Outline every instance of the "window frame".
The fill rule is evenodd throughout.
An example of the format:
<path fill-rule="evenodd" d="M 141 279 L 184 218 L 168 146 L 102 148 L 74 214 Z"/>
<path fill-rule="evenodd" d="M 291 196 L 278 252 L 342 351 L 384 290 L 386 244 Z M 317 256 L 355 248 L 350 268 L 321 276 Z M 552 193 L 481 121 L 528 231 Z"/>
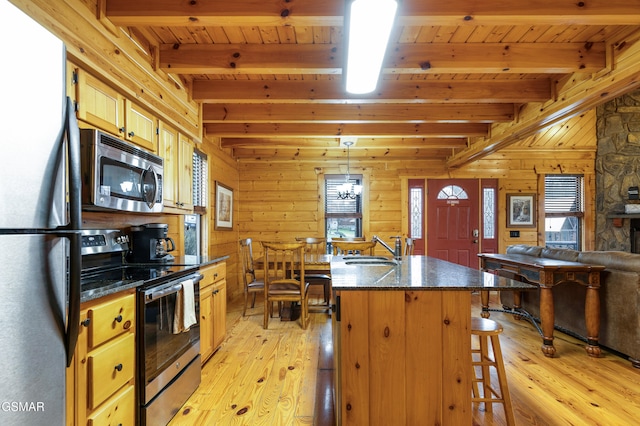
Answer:
<path fill-rule="evenodd" d="M 584 241 L 585 193 L 585 177 L 581 174 L 546 174 L 544 177 L 544 189 L 545 193 L 544 204 L 544 216 L 545 220 L 544 235 L 544 243 L 545 247 L 555 248 L 570 248 L 580 251 L 584 250 Z M 548 225 L 547 219 L 553 218 L 575 218 L 576 222 L 575 235 L 576 240 L 574 247 L 565 247 L 564 240 L 557 240 L 559 245 L 553 245 L 553 241 L 548 239 L 547 233 Z M 559 195 L 563 195 L 561 191 L 550 191 L 548 178 L 555 178 L 568 180 L 572 178 L 576 179 L 575 187 L 577 188 L 575 192 L 569 192 L 569 187 L 562 189 L 572 196 L 576 205 L 574 209 L 570 208 L 565 211 L 556 211 L 562 208 Z M 553 192 L 556 196 L 552 202 L 550 194 Z M 570 198 L 569 196 L 564 198 Z"/>
<path fill-rule="evenodd" d="M 323 209 L 324 215 L 324 233 L 328 242 L 331 238 L 329 232 L 329 221 L 333 219 L 355 219 L 355 225 L 354 236 L 361 237 L 364 235 L 363 195 L 365 191 L 363 182 L 364 180 L 363 175 L 357 174 L 350 174 L 350 183 L 363 185 L 363 192 L 354 199 L 338 200 L 335 191 L 330 191 L 330 185 L 336 187 L 345 182 L 346 174 L 328 174 L 324 176 L 324 183 L 323 187 L 324 197 Z M 349 203 L 355 203 L 355 207 L 354 211 L 331 212 L 329 210 L 330 204 L 336 204 L 341 202 L 343 206 Z"/>

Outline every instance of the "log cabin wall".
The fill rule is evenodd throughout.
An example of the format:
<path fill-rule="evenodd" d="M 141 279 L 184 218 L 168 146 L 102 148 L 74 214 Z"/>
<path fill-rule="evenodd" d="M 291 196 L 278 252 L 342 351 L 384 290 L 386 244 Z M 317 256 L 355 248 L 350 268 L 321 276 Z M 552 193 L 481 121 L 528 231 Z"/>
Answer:
<path fill-rule="evenodd" d="M 426 160 L 409 160 L 398 162 L 373 159 L 364 160 L 355 153 L 356 149 L 351 152 L 351 174 L 362 174 L 364 179 L 363 210 L 363 233 L 369 239 L 373 234 L 385 238 L 399 233 L 407 235 L 406 189 L 408 179 L 495 178 L 499 183 L 498 211 L 506 212 L 506 193 L 535 193 L 539 203 L 537 229 L 521 228 L 519 238 L 510 238 L 504 213 L 499 218 L 499 250 L 503 251 L 509 244 L 544 244 L 544 220 L 541 203 L 543 199 L 545 174 L 585 174 L 585 249 L 594 249 L 593 225 L 595 189 L 594 180 L 594 168 L 596 144 L 595 111 L 584 114 L 557 124 L 540 133 L 525 139 L 512 147 L 458 170 L 445 170 L 444 165 Z M 239 238 L 252 237 L 255 241 L 268 240 L 286 240 L 301 236 L 324 236 L 323 174 L 345 173 L 346 155 L 344 163 L 332 163 L 328 161 L 290 158 L 268 163 L 259 159 L 244 159 L 239 161 Z M 376 247 L 380 255 L 388 254 L 382 247 Z M 260 244 L 253 248 L 260 254 Z"/>

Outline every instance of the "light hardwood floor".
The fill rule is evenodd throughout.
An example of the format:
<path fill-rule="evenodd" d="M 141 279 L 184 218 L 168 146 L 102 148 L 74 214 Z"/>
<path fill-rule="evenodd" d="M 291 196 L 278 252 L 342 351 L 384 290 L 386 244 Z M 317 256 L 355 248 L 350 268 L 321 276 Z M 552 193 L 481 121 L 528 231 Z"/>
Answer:
<path fill-rule="evenodd" d="M 254 309 L 248 309 L 248 315 L 243 319 L 241 299 L 229 302 L 227 320 L 228 336 L 219 350 L 203 368 L 202 384 L 169 425 L 332 425 L 331 360 L 331 322 L 327 314 L 311 314 L 311 322 L 306 332 L 300 328 L 299 322 L 282 322 L 277 318 L 271 318 L 268 331 L 262 328 L 262 301 L 258 300 Z M 545 358 L 540 351 L 541 340 L 532 325 L 525 321 L 515 320 L 510 314 L 492 313 L 490 317 L 501 322 L 505 328 L 501 341 L 517 425 L 580 425 L 627 426 L 640 424 L 640 370 L 633 368 L 628 361 L 607 351 L 598 359 L 587 357 L 581 341 L 555 331 L 556 358 Z M 493 414 L 486 414 L 482 406 L 473 406 L 474 425 L 506 425 L 501 406 L 495 405 Z M 479 315 L 479 296 L 473 295 L 473 315 Z"/>

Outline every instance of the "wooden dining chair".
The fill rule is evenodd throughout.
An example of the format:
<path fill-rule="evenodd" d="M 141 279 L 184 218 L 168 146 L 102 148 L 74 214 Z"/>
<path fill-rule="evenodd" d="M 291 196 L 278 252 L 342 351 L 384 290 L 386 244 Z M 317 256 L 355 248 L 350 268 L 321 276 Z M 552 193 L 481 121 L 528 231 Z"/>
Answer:
<path fill-rule="evenodd" d="M 403 253 L 404 256 L 409 256 L 414 254 L 415 243 L 413 239 L 407 237 L 405 240 L 404 248 Z"/>
<path fill-rule="evenodd" d="M 305 263 L 304 258 L 305 242 L 288 243 L 270 242 L 261 242 L 264 250 L 264 328 L 268 328 L 269 317 L 272 316 L 273 302 L 278 302 L 280 314 L 282 310 L 282 302 L 299 302 L 301 309 L 301 324 L 303 329 L 307 328 L 309 318 L 308 313 L 308 292 L 309 286 L 305 278 Z"/>
<path fill-rule="evenodd" d="M 323 305 L 309 305 L 309 312 L 322 312 L 330 309 L 331 281 L 331 276 L 323 271 L 310 270 L 307 264 L 307 268 L 305 272 L 305 279 L 311 286 L 316 285 L 322 285 L 323 289 L 324 303 Z M 306 242 L 305 255 L 307 259 L 316 259 L 326 254 L 326 238 L 318 237 L 297 237 L 295 241 Z"/>
<path fill-rule="evenodd" d="M 341 254 L 339 255 L 354 254 L 358 255 L 367 253 L 370 255 L 374 255 L 374 248 L 376 244 L 376 241 L 332 241 L 333 253 L 335 255 Z"/>
<path fill-rule="evenodd" d="M 240 250 L 240 259 L 242 267 L 242 273 L 244 289 L 244 301 L 243 316 L 245 316 L 248 302 L 249 294 L 252 294 L 251 308 L 254 308 L 256 298 L 256 294 L 264 291 L 264 280 L 256 278 L 256 274 L 254 268 L 254 262 L 252 248 L 252 239 L 249 238 L 239 240 Z"/>

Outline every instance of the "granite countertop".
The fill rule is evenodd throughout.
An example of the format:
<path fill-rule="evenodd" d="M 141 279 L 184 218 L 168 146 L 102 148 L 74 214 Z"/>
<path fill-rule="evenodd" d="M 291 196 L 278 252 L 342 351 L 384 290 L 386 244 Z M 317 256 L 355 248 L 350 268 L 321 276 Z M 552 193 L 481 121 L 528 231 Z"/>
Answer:
<path fill-rule="evenodd" d="M 104 279 L 94 279 L 89 283 L 83 285 L 81 291 L 81 303 L 87 302 L 93 300 L 113 294 L 139 287 L 145 284 L 145 279 L 123 279 L 125 278 L 112 279 L 105 275 Z M 147 267 L 151 270 L 167 268 L 173 272 L 182 274 L 192 272 L 204 267 L 226 260 L 229 256 L 212 257 L 190 256 L 181 256 L 175 258 L 173 262 L 161 263 L 127 263 L 123 265 L 129 268 L 143 269 Z M 166 276 L 170 278 L 171 274 Z"/>
<path fill-rule="evenodd" d="M 127 263 L 127 265 L 133 265 L 137 266 L 144 265 L 151 265 L 155 266 L 162 265 L 185 266 L 187 267 L 190 266 L 201 268 L 223 261 L 227 260 L 230 256 L 227 255 L 223 256 L 216 257 L 202 256 L 178 256 L 171 262 L 164 263 L 164 264 L 156 262 L 154 263 Z"/>
<path fill-rule="evenodd" d="M 357 261 L 368 256 L 355 257 L 351 256 L 333 256 L 331 264 L 332 288 L 336 290 L 457 290 L 475 291 L 480 290 L 528 290 L 537 289 L 537 286 L 502 277 L 434 258 L 423 256 L 404 256 L 397 264 L 347 264 L 352 260 Z M 394 261 L 390 257 L 385 261 Z"/>

